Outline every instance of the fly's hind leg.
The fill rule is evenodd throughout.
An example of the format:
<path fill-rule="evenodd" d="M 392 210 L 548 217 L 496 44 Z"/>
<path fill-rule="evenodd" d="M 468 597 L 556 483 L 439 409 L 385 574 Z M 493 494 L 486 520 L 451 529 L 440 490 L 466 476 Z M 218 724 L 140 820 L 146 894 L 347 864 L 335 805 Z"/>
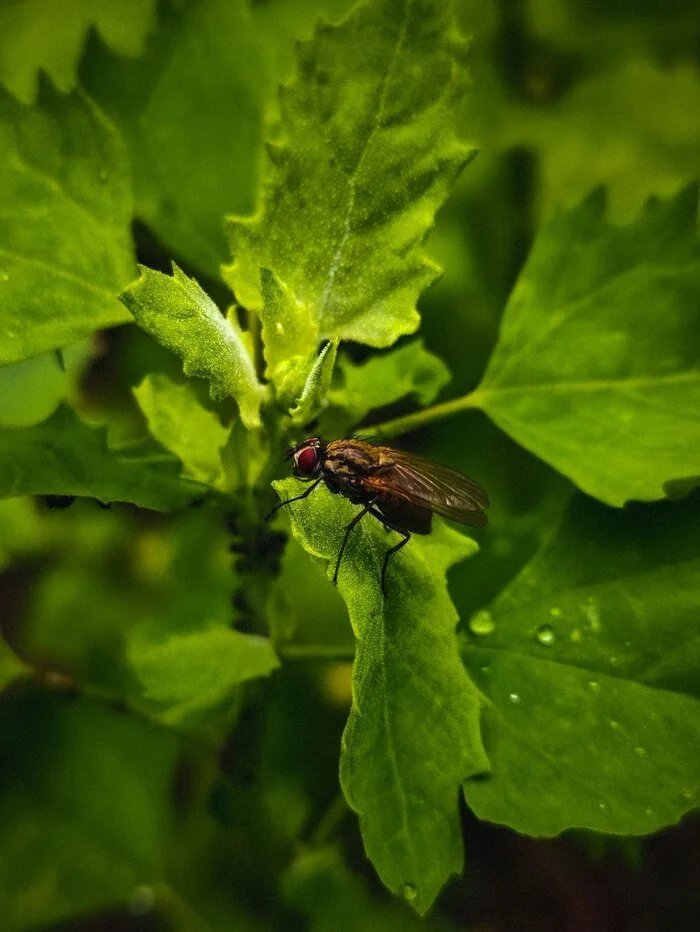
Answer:
<path fill-rule="evenodd" d="M 350 534 L 354 528 L 365 515 L 372 510 L 372 503 L 369 503 L 352 519 L 346 527 L 344 537 L 339 552 L 333 577 L 333 584 L 337 586 L 337 581 L 339 568 Z"/>
<path fill-rule="evenodd" d="M 385 575 L 390 557 L 403 548 L 411 538 L 411 533 L 402 529 L 395 524 L 387 520 L 386 516 L 381 513 L 377 508 L 370 507 L 370 512 L 381 521 L 387 530 L 393 530 L 403 535 L 403 539 L 397 544 L 387 550 L 384 558 L 381 575 L 381 587 L 383 595 L 386 595 L 385 586 Z"/>

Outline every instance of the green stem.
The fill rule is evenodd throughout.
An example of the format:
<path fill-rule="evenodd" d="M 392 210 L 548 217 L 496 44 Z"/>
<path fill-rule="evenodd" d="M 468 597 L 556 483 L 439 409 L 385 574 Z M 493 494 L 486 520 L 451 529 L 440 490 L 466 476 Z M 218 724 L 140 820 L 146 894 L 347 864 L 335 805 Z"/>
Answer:
<path fill-rule="evenodd" d="M 329 662 L 350 661 L 354 660 L 354 650 L 351 646 L 287 644 L 275 644 L 275 650 L 283 660 L 305 660 Z"/>
<path fill-rule="evenodd" d="M 481 407 L 480 400 L 482 394 L 477 390 L 464 396 L 377 425 L 362 429 L 362 438 L 375 439 L 384 439 L 405 433 L 463 411 Z"/>

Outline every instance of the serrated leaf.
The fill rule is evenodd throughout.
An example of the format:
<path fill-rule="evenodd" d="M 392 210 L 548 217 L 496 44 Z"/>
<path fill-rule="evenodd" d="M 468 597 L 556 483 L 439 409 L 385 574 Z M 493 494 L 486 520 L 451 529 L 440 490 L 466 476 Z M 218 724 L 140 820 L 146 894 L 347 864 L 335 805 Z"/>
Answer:
<path fill-rule="evenodd" d="M 325 404 L 330 386 L 339 343 L 339 340 L 331 340 L 324 346 L 309 371 L 302 390 L 296 404 L 290 411 L 293 424 L 302 425 L 311 421 L 320 411 Z"/>
<path fill-rule="evenodd" d="M 508 303 L 498 344 L 474 400 L 508 434 L 573 480 L 582 490 L 616 507 L 628 501 L 661 499 L 669 483 L 700 476 L 700 330 L 697 325 L 697 304 L 700 299 L 700 245 L 697 234 L 697 190 L 694 186 L 665 202 L 650 203 L 635 225 L 612 228 L 604 218 L 605 201 L 599 192 L 572 211 L 561 213 L 542 230 Z"/>
<path fill-rule="evenodd" d="M 484 771 L 488 765 L 479 734 L 480 697 L 459 661 L 454 629 L 458 617 L 446 592 L 446 568 L 477 551 L 474 542 L 439 523 L 429 537 L 413 539 L 390 563 L 386 580 L 386 599 L 379 588 L 384 553 L 395 542 L 370 515 L 352 533 L 340 571 L 338 587 L 347 605 L 357 641 L 352 710 L 342 742 L 341 780 L 348 803 L 358 812 L 366 850 L 384 883 L 394 892 L 405 896 L 420 913 L 425 913 L 450 874 L 462 870 L 463 852 L 455 789 L 466 775 Z M 345 526 L 358 511 L 348 501 L 321 489 L 288 509 L 294 535 L 314 558 L 326 564 L 326 572 L 332 576 Z M 299 493 L 299 484 L 292 479 L 274 484 L 282 499 Z"/>
<path fill-rule="evenodd" d="M 62 0 L 59 17 L 53 0 L 16 0 L 8 4 L 0 4 L 0 81 L 25 103 L 32 103 L 36 93 L 37 73 L 44 70 L 63 91 L 70 91 L 75 85 L 77 64 L 88 30 L 95 25 L 107 44 L 121 54 L 134 56 L 141 52 L 145 34 L 152 25 L 154 0 L 120 0 L 120 4 L 105 4 L 98 0 Z"/>
<path fill-rule="evenodd" d="M 270 165 L 260 208 L 252 218 L 232 217 L 227 224 L 234 263 L 224 272 L 240 302 L 251 309 L 261 307 L 259 268 L 270 268 L 316 316 L 322 338 L 350 339 L 384 347 L 417 328 L 416 298 L 439 272 L 420 246 L 451 186 L 472 152 L 453 137 L 453 118 L 465 86 L 465 43 L 454 26 L 451 4 L 442 0 L 380 0 L 357 7 L 338 27 L 319 22 L 311 41 L 298 46 L 298 77 L 281 94 L 283 139 L 269 146 Z"/>
<path fill-rule="evenodd" d="M 482 780 L 465 782 L 466 801 L 479 817 L 534 835 L 554 835 L 572 827 L 637 836 L 674 823 L 700 802 L 700 762 L 696 749 L 700 728 L 700 642 L 696 624 L 700 608 L 700 547 L 697 534 L 700 500 L 697 496 L 687 502 L 630 508 L 618 513 L 579 496 L 556 534 L 484 614 L 471 621 L 472 634 L 463 654 L 467 667 L 492 704 L 486 713 L 492 772 Z"/>
<path fill-rule="evenodd" d="M 0 843 L 0 906 L 6 932 L 26 932 L 127 900 L 137 885 L 155 883 L 166 871 L 173 814 L 169 803 L 180 748 L 173 735 L 91 701 L 31 690 L 0 700 L 0 757 L 3 762 L 3 778 L 0 790 L 0 817 L 4 826 Z"/>
<path fill-rule="evenodd" d="M 239 334 L 195 280 L 188 277 L 173 263 L 173 277 L 140 266 L 142 276 L 121 294 L 121 299 L 141 327 L 155 339 L 182 358 L 184 374 L 209 379 L 212 398 L 217 399 L 232 397 L 238 402 L 242 419 L 247 428 L 260 426 L 259 411 L 263 389 L 257 379 L 253 363 Z"/>
<path fill-rule="evenodd" d="M 357 424 L 373 409 L 389 405 L 409 395 L 415 396 L 418 403 L 423 406 L 432 402 L 440 390 L 450 379 L 449 370 L 439 358 L 425 349 L 421 340 L 415 340 L 401 347 L 373 357 L 360 364 L 355 364 L 346 355 L 340 358 L 338 368 L 342 378 L 342 384 L 330 392 L 329 403 L 345 410 L 350 424 Z"/>
<path fill-rule="evenodd" d="M 79 91 L 64 97 L 43 82 L 37 107 L 25 108 L 0 87 L 0 209 L 3 219 L 0 231 L 0 366 L 72 343 L 100 328 L 129 320 L 116 295 L 133 275 L 134 266 L 130 230 L 132 208 L 128 160 L 120 135 L 93 103 Z"/>
<path fill-rule="evenodd" d="M 177 383 L 164 374 L 156 373 L 147 376 L 133 391 L 140 408 L 148 421 L 149 431 L 155 439 L 179 458 L 183 464 L 185 474 L 196 481 L 217 488 L 222 488 L 224 479 L 221 457 L 221 451 L 227 442 L 229 431 L 223 427 L 216 413 L 207 409 L 201 404 L 191 383 Z"/>
<path fill-rule="evenodd" d="M 208 629 L 185 634 L 172 634 L 160 642 L 132 641 L 130 648 L 130 660 L 143 685 L 146 700 L 163 709 L 160 717 L 166 724 L 187 729 L 200 729 L 211 718 L 213 710 L 226 704 L 232 707 L 232 699 L 235 688 L 248 680 L 267 675 L 280 665 L 269 639 L 232 630 L 226 627 L 211 627 Z"/>
<path fill-rule="evenodd" d="M 120 501 L 159 511 L 169 511 L 181 508 L 203 495 L 204 487 L 177 478 L 170 464 L 158 467 L 119 457 L 107 448 L 106 429 L 93 429 L 81 421 L 70 409 L 61 406 L 49 419 L 38 425 L 24 428 L 0 428 L 0 497 L 7 498 L 30 494 L 76 495 L 94 497 L 103 502 Z"/>
<path fill-rule="evenodd" d="M 160 3 L 157 27 L 148 38 L 145 54 L 136 61 L 112 53 L 98 37 L 93 35 L 81 65 L 81 84 L 99 101 L 126 137 L 133 161 L 136 211 L 173 255 L 186 257 L 195 268 L 214 278 L 227 255 L 220 219 L 227 212 L 247 212 L 254 208 L 265 105 L 273 87 L 265 54 L 271 36 L 255 29 L 248 3 L 225 0 L 201 0 L 195 3 Z"/>

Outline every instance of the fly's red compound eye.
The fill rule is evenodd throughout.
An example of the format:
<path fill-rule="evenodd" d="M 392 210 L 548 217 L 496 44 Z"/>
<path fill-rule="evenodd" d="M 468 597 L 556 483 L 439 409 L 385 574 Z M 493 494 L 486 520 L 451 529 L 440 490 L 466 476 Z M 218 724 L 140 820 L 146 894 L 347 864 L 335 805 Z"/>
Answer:
<path fill-rule="evenodd" d="M 318 462 L 318 451 L 313 447 L 305 447 L 295 455 L 295 464 L 299 473 L 303 475 L 312 475 L 316 469 Z"/>

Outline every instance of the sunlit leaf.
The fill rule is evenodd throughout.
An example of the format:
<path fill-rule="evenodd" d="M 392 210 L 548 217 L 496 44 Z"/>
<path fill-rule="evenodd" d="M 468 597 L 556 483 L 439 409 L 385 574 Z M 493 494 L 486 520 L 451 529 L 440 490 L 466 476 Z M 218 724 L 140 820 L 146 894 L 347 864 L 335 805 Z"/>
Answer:
<path fill-rule="evenodd" d="M 237 329 L 227 320 L 200 286 L 174 264 L 172 277 L 141 266 L 141 277 L 121 294 L 121 299 L 143 329 L 158 341 L 182 358 L 185 374 L 209 379 L 212 398 L 233 397 L 238 402 L 243 422 L 249 427 L 260 426 L 259 411 L 262 389 L 257 379 L 253 363 Z"/>
<path fill-rule="evenodd" d="M 283 138 L 268 145 L 269 163 L 261 205 L 254 217 L 230 217 L 228 228 L 233 261 L 226 275 L 240 303 L 252 308 L 261 307 L 259 271 L 262 266 L 274 272 L 315 315 L 322 338 L 342 337 L 384 347 L 419 325 L 415 304 L 419 293 L 435 279 L 438 271 L 420 246 L 453 181 L 473 152 L 453 136 L 453 116 L 465 89 L 465 43 L 453 24 L 451 4 L 442 0 L 383 0 L 360 6 L 338 27 L 319 22 L 312 39 L 298 47 L 298 77 L 281 91 Z"/>

